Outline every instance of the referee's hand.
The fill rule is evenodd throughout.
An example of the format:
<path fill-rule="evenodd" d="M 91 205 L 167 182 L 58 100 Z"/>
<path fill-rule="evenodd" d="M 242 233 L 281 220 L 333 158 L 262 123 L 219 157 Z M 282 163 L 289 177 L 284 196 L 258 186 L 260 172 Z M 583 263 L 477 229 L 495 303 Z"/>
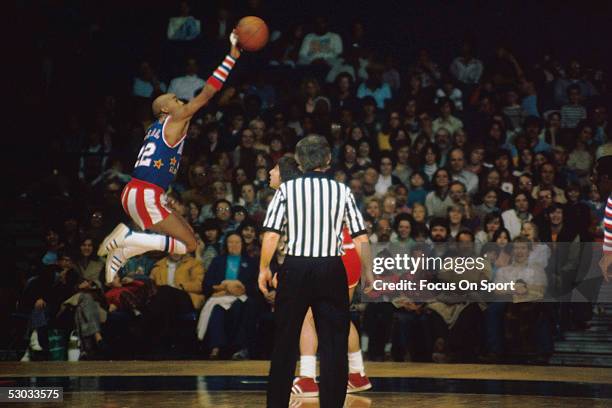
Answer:
<path fill-rule="evenodd" d="M 269 295 L 268 294 L 268 285 L 272 285 L 272 273 L 269 267 L 270 266 L 266 267 L 260 266 L 260 270 L 258 278 L 258 285 L 260 290 L 263 294 L 265 296 Z"/>

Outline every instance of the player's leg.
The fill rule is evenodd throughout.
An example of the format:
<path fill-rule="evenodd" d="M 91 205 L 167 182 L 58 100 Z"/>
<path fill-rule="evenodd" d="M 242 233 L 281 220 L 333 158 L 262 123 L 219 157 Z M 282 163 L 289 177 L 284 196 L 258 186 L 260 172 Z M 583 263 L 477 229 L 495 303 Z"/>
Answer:
<path fill-rule="evenodd" d="M 316 355 L 318 344 L 318 340 L 311 307 L 309 308 L 303 322 L 300 337 L 300 357 L 299 376 L 293 380 L 292 394 L 297 397 L 314 397 L 318 396 L 318 386 L 315 381 L 316 375 Z"/>
<path fill-rule="evenodd" d="M 351 320 L 348 342 L 348 352 L 349 376 L 347 386 L 347 393 L 353 393 L 367 390 L 371 388 L 372 386 L 368 378 L 365 374 L 365 369 L 362 352 L 360 346 L 360 340 L 358 331 Z M 356 288 L 356 285 L 349 288 L 349 302 L 351 302 Z"/>
<path fill-rule="evenodd" d="M 166 250 L 166 252 L 178 254 L 182 254 L 195 251 L 197 244 L 197 240 L 193 230 L 191 227 L 183 217 L 175 213 L 170 213 L 167 218 L 156 224 L 153 225 L 148 229 L 165 237 L 169 237 L 174 240 L 174 246 L 170 249 Z"/>
<path fill-rule="evenodd" d="M 356 352 L 362 353 L 361 352 L 359 334 L 355 326 L 351 320 L 350 329 L 348 343 L 349 361 L 350 363 L 350 354 Z M 354 287 L 349 288 L 349 302 L 352 302 L 353 297 L 356 287 L 357 286 L 352 286 Z M 349 372 L 355 372 L 354 370 Z"/>
<path fill-rule="evenodd" d="M 179 215 L 171 211 L 165 204 L 165 196 L 161 191 L 148 188 L 127 185 L 122 197 L 122 204 L 127 213 L 143 230 L 147 229 L 155 233 L 145 233 L 133 231 L 123 224 L 119 225 L 104 241 L 98 252 L 100 254 L 108 253 L 106 264 L 106 276 L 107 282 L 111 282 L 115 275 L 130 257 L 149 251 L 161 251 L 173 254 L 183 254 L 196 250 L 197 242 L 192 229 L 186 221 Z"/>

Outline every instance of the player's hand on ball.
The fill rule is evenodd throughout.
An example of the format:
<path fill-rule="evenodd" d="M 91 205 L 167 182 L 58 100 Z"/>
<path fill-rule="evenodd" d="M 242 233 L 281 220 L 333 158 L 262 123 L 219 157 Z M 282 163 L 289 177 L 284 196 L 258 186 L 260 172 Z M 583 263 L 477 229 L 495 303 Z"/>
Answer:
<path fill-rule="evenodd" d="M 236 59 L 240 57 L 241 53 L 241 51 L 239 47 L 238 42 L 239 39 L 235 29 L 234 29 L 230 35 L 230 42 L 232 46 L 231 49 L 230 53 L 232 57 Z"/>

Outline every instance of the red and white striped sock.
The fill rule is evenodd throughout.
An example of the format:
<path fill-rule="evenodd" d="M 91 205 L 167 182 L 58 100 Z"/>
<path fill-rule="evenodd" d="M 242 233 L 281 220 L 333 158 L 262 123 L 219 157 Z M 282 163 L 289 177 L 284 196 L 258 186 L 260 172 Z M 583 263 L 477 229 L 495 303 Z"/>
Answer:
<path fill-rule="evenodd" d="M 187 250 L 186 245 L 182 242 L 172 237 L 164 235 L 133 232 L 126 237 L 124 246 L 129 247 L 135 247 L 150 250 L 164 251 L 173 254 L 186 254 Z"/>
<path fill-rule="evenodd" d="M 223 85 L 226 81 L 228 77 L 236 62 L 236 60 L 228 54 L 223 61 L 212 74 L 207 81 L 207 83 L 214 87 L 217 91 L 221 89 Z"/>

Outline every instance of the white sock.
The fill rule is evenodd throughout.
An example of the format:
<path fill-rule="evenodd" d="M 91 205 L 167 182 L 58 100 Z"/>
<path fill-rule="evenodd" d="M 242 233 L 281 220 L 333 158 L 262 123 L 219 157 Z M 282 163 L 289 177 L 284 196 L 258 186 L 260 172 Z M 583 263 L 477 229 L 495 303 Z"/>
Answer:
<path fill-rule="evenodd" d="M 157 234 L 152 234 L 133 232 L 125 238 L 124 245 L 127 247 L 137 247 L 146 249 L 147 251 L 154 250 L 166 252 L 174 254 L 187 254 L 186 246 L 184 243 L 169 236 Z"/>
<path fill-rule="evenodd" d="M 365 374 L 365 369 L 361 350 L 355 352 L 349 352 L 348 355 L 349 369 L 349 373 L 360 373 L 363 377 Z"/>
<path fill-rule="evenodd" d="M 137 247 L 126 247 L 122 248 L 123 251 L 123 255 L 125 256 L 126 260 L 132 257 L 140 255 L 149 251 L 145 248 Z"/>
<path fill-rule="evenodd" d="M 316 356 L 302 355 L 300 358 L 300 368 L 299 372 L 300 377 L 305 377 L 316 378 Z"/>

